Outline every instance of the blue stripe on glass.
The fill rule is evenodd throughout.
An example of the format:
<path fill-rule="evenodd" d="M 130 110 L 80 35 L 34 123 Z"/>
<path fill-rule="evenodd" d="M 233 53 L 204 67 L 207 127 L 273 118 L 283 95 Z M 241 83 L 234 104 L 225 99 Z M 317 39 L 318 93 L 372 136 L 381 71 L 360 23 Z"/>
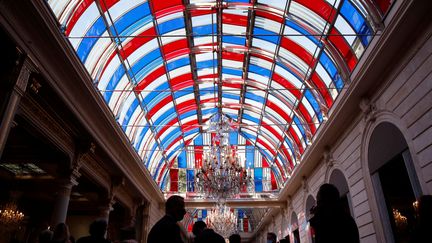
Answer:
<path fill-rule="evenodd" d="M 147 110 L 150 111 L 155 105 L 166 97 L 170 95 L 170 93 L 168 92 L 151 92 L 144 98 L 144 102 L 146 105 Z M 161 91 L 170 90 L 168 82 L 164 82 L 156 88 L 156 90 Z"/>
<path fill-rule="evenodd" d="M 137 76 L 136 78 L 139 79 L 138 75 L 137 74 L 140 70 L 144 68 L 150 63 L 154 60 L 161 58 L 161 53 L 159 49 L 158 48 L 148 53 L 144 56 L 142 57 L 132 65 L 131 70 L 132 74 Z M 160 64 L 162 63 L 161 61 Z"/>
<path fill-rule="evenodd" d="M 181 144 L 177 145 L 174 149 L 170 149 L 171 152 L 167 155 L 167 160 L 170 161 L 171 161 L 171 158 L 175 157 L 181 150 L 181 149 L 185 148 L 183 146 L 183 144 Z"/>
<path fill-rule="evenodd" d="M 278 33 L 273 32 L 271 31 L 256 27 L 255 26 L 253 32 L 254 38 L 257 38 L 271 42 L 277 45 L 278 43 L 279 45 L 279 38 Z"/>
<path fill-rule="evenodd" d="M 156 170 L 155 171 L 155 175 L 154 173 L 153 178 L 156 182 L 157 179 L 157 175 L 158 176 L 160 172 L 161 166 L 163 164 L 164 160 L 162 158 L 158 163 L 157 161 L 158 165 Z"/>
<path fill-rule="evenodd" d="M 262 168 L 255 168 L 254 171 L 254 177 L 255 191 L 257 192 L 261 192 L 263 191 L 262 178 Z"/>
<path fill-rule="evenodd" d="M 194 116 L 198 115 L 197 114 L 197 111 L 195 110 L 191 110 L 193 111 L 189 111 L 180 115 L 180 120 L 182 120 L 189 117 Z"/>
<path fill-rule="evenodd" d="M 317 115 L 320 122 L 322 122 L 322 117 L 321 110 L 317 101 L 314 96 L 310 91 L 311 90 L 305 90 L 304 94 L 309 103 L 311 104 L 314 110 Z"/>
<path fill-rule="evenodd" d="M 236 100 L 240 100 L 240 95 L 229 93 L 224 93 L 226 92 L 222 93 L 222 97 L 224 98 Z"/>
<path fill-rule="evenodd" d="M 253 64 L 249 64 L 249 71 L 266 77 L 270 77 L 271 75 L 271 71 L 267 69 Z"/>
<path fill-rule="evenodd" d="M 341 13 L 357 33 L 360 34 L 360 38 L 362 42 L 363 45 L 367 46 L 372 36 L 371 37 L 372 32 L 367 23 L 362 15 L 350 2 L 351 1 L 344 1 L 344 5 L 343 3 L 341 10 Z"/>
<path fill-rule="evenodd" d="M 250 99 L 256 101 L 260 103 L 265 103 L 265 101 L 264 97 L 259 96 L 250 92 L 246 92 L 245 94 L 245 98 L 248 99 Z"/>
<path fill-rule="evenodd" d="M 228 74 L 238 76 L 242 76 L 243 72 L 241 71 L 243 70 L 230 68 L 224 67 L 222 67 L 222 73 L 224 74 Z"/>
<path fill-rule="evenodd" d="M 122 123 L 122 127 L 125 132 L 127 128 L 127 126 L 132 116 L 136 109 L 139 105 L 139 103 L 137 99 L 135 98 L 133 102 L 129 108 L 128 109 L 125 115 L 124 119 Z"/>
<path fill-rule="evenodd" d="M 254 143 L 256 140 L 256 135 L 248 133 L 248 131 L 244 129 L 241 132 L 240 130 L 240 134 L 247 140 L 249 140 L 249 142 Z"/>
<path fill-rule="evenodd" d="M 122 32 L 118 34 L 120 35 L 118 36 L 124 36 L 118 39 L 121 41 L 122 42 L 129 38 L 125 36 L 127 36 L 138 35 L 134 32 L 137 32 L 142 27 L 152 22 L 153 21 L 153 17 L 151 14 L 140 19 L 134 23 L 132 24 Z"/>
<path fill-rule="evenodd" d="M 185 168 L 187 167 L 187 163 L 186 158 L 187 160 L 186 151 L 182 151 L 177 158 L 178 164 L 178 168 Z"/>
<path fill-rule="evenodd" d="M 259 148 L 259 150 L 263 157 L 265 157 L 267 161 L 272 161 L 273 158 L 271 154 L 265 149 Z"/>
<path fill-rule="evenodd" d="M 139 20 L 144 18 L 149 15 L 150 15 L 150 11 L 149 6 L 147 2 L 145 2 L 145 3 L 138 6 L 129 11 L 118 19 L 117 20 L 114 24 L 115 25 L 110 27 L 111 31 L 111 33 L 117 33 L 114 31 L 114 27 L 117 32 L 119 34 L 121 33 L 131 25 Z"/>
<path fill-rule="evenodd" d="M 201 146 L 203 145 L 203 138 L 202 134 L 200 134 L 193 140 L 194 144 L 194 145 Z"/>
<path fill-rule="evenodd" d="M 215 24 L 211 25 L 206 25 L 194 27 L 193 26 L 192 31 L 194 36 L 207 35 L 211 35 L 213 33 L 218 33 L 217 32 L 217 25 Z M 212 25 L 213 27 L 213 32 L 212 31 Z"/>
<path fill-rule="evenodd" d="M 193 93 L 193 86 L 189 87 L 191 88 L 185 88 L 179 91 L 174 92 L 173 95 L 174 93 L 174 98 L 177 99 L 189 94 Z"/>
<path fill-rule="evenodd" d="M 350 2 L 351 1 L 344 1 L 344 2 L 340 11 L 341 13 L 354 29 L 358 34 L 359 31 L 365 23 L 365 20 L 362 15 L 358 11 Z"/>
<path fill-rule="evenodd" d="M 164 175 L 162 180 L 160 181 L 162 182 L 160 186 L 161 189 L 164 190 L 166 186 L 167 180 L 168 171 L 167 169 Z"/>
<path fill-rule="evenodd" d="M 149 168 L 151 160 L 152 160 L 153 155 L 157 148 L 157 143 L 154 143 L 150 151 L 150 153 L 147 158 L 147 160 L 145 164 L 146 167 Z"/>
<path fill-rule="evenodd" d="M 178 137 L 182 135 L 180 128 L 177 128 L 175 129 L 165 136 L 165 137 L 161 142 L 161 144 L 164 148 L 165 149 Z"/>
<path fill-rule="evenodd" d="M 187 170 L 187 191 L 190 192 L 194 192 L 194 170 Z"/>
<path fill-rule="evenodd" d="M 183 57 L 185 58 L 181 58 L 174 61 L 168 62 L 166 66 L 169 72 L 177 68 L 185 66 L 190 64 L 189 57 Z"/>
<path fill-rule="evenodd" d="M 216 108 L 210 108 L 208 109 L 202 109 L 202 113 L 203 117 L 204 115 L 213 114 L 217 113 L 218 109 Z"/>
<path fill-rule="evenodd" d="M 237 145 L 238 143 L 238 134 L 239 136 L 238 132 L 230 132 L 229 135 L 229 141 L 231 145 Z"/>
<path fill-rule="evenodd" d="M 325 68 L 331 77 L 333 78 L 335 77 L 337 73 L 337 69 L 335 65 L 332 61 L 327 55 L 325 52 L 322 52 L 320 57 L 320 61 L 321 65 Z"/>
<path fill-rule="evenodd" d="M 246 147 L 245 145 L 246 151 L 246 168 L 253 168 L 254 166 L 254 159 L 255 161 L 254 153 L 255 149 L 254 151 L 254 146 L 248 145 Z"/>
<path fill-rule="evenodd" d="M 158 25 L 158 30 L 160 35 L 161 35 L 165 34 L 174 30 L 178 30 L 179 29 L 184 28 L 185 24 L 184 23 L 184 19 L 183 17 L 181 18 L 176 18 L 162 23 Z"/>
<path fill-rule="evenodd" d="M 107 103 L 109 103 L 109 102 L 114 90 L 118 83 L 125 73 L 125 69 L 124 68 L 121 64 L 113 74 L 108 83 L 106 88 L 107 92 L 104 93 L 104 98 Z"/>
<path fill-rule="evenodd" d="M 321 42 L 320 42 L 310 33 L 302 27 L 291 20 L 289 19 L 288 18 L 285 22 L 286 25 L 291 28 L 299 32 L 304 35 L 313 42 L 320 47 L 322 46 Z"/>
<path fill-rule="evenodd" d="M 277 66 L 285 70 L 291 74 L 295 77 L 296 77 L 299 82 L 303 83 L 303 79 L 296 74 L 297 73 L 292 72 L 292 70 L 281 63 L 280 62 L 276 62 Z"/>
<path fill-rule="evenodd" d="M 139 135 L 135 141 L 135 146 L 134 146 L 136 149 L 137 151 L 141 145 L 141 144 L 143 141 L 143 139 L 145 135 L 148 131 L 150 129 L 148 125 L 146 125 L 146 127 L 145 125 Z"/>
<path fill-rule="evenodd" d="M 187 130 L 184 134 L 184 137 L 186 137 L 192 134 L 197 134 L 199 132 L 199 128 L 195 128 L 193 129 L 192 129 L 188 131 Z M 194 141 L 196 141 L 195 139 Z"/>
<path fill-rule="evenodd" d="M 260 122 L 259 118 L 256 118 L 248 114 L 243 114 L 243 119 L 245 119 L 253 122 L 257 124 L 260 124 Z"/>
<path fill-rule="evenodd" d="M 237 45 L 245 46 L 246 42 L 246 38 L 245 37 L 233 36 L 223 36 L 222 38 L 222 42 L 225 43 L 227 43 Z"/>
<path fill-rule="evenodd" d="M 212 60 L 201 61 L 196 63 L 198 69 L 211 68 L 216 68 L 217 66 L 217 61 L 216 59 L 212 59 Z"/>
<path fill-rule="evenodd" d="M 286 136 L 284 140 L 285 142 L 288 146 L 292 153 L 293 154 L 295 154 L 293 146 L 290 140 L 289 140 Z"/>
<path fill-rule="evenodd" d="M 341 91 L 344 86 L 344 83 L 341 77 L 338 75 L 335 81 L 335 85 L 338 91 Z"/>
<path fill-rule="evenodd" d="M 294 124 L 297 126 L 304 139 L 306 139 L 306 134 L 302 124 L 301 123 L 297 116 L 294 116 L 293 119 Z"/>
<path fill-rule="evenodd" d="M 102 17 L 99 17 L 95 22 L 90 28 L 84 36 L 89 38 L 83 38 L 76 51 L 76 52 L 82 63 L 85 63 L 86 59 L 87 59 L 88 55 L 95 44 L 99 39 L 98 37 L 99 37 L 106 31 L 106 27 Z"/>
<path fill-rule="evenodd" d="M 151 62 L 149 63 L 136 73 L 134 74 L 133 79 L 134 84 L 136 84 L 142 81 L 147 75 L 148 74 L 155 70 L 157 67 L 162 66 L 163 62 L 163 58 L 162 57 L 158 57 Z"/>

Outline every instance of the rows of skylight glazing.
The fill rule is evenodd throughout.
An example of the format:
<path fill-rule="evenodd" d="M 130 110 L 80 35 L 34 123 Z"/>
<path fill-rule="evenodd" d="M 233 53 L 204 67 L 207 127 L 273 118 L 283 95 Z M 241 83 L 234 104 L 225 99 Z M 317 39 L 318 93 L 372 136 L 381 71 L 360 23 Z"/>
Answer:
<path fill-rule="evenodd" d="M 371 1 L 349 0 L 258 0 L 216 1 L 194 0 L 120 0 L 79 0 L 61 1 L 49 0 L 48 3 L 60 23 L 62 30 L 93 79 L 95 87 L 99 90 L 123 130 L 155 180 L 164 190 L 194 192 L 193 177 L 202 164 L 202 155 L 212 142 L 213 135 L 204 128 L 207 121 L 218 112 L 229 117 L 237 124 L 237 129 L 230 134 L 230 142 L 241 157 L 247 159 L 241 163 L 249 169 L 254 178 L 256 192 L 277 191 L 290 176 L 320 125 L 327 119 L 328 111 L 345 86 L 345 80 L 351 73 L 375 32 L 369 11 L 380 12 Z"/>

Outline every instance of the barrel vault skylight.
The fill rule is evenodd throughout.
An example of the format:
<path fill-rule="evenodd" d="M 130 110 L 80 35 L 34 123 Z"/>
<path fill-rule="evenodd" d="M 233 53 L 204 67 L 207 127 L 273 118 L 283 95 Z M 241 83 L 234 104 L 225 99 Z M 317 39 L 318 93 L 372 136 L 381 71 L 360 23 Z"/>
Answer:
<path fill-rule="evenodd" d="M 47 0 L 48 4 L 59 22 L 59 29 L 68 40 L 93 80 L 95 86 L 111 109 L 115 118 L 154 179 L 164 192 L 185 193 L 193 198 L 194 192 L 194 176 L 202 164 L 203 153 L 211 143 L 214 135 L 206 130 L 209 119 L 218 113 L 233 119 L 237 129 L 230 134 L 230 142 L 254 177 L 254 188 L 256 193 L 277 193 L 290 177 L 308 146 L 313 143 L 317 130 L 326 120 L 334 102 L 349 82 L 349 77 L 375 33 L 392 0 L 229 0 L 225 1 L 191 0 Z"/>

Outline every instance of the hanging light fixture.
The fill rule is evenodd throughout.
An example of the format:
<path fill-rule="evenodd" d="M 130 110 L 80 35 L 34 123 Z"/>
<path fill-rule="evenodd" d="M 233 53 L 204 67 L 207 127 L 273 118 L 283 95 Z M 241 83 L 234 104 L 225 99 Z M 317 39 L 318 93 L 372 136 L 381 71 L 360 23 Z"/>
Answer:
<path fill-rule="evenodd" d="M 0 223 L 5 226 L 11 226 L 18 225 L 24 218 L 24 214 L 17 209 L 17 207 L 16 203 L 12 202 L 5 204 L 0 210 Z"/>
<path fill-rule="evenodd" d="M 232 129 L 233 125 L 231 120 L 225 116 L 221 115 L 215 115 L 210 121 L 208 131 L 216 134 L 215 135 L 209 150 L 204 153 L 204 158 L 202 168 L 198 170 L 195 178 L 196 190 L 197 192 L 202 194 L 205 198 L 213 198 L 217 199 L 224 198 L 230 198 L 234 197 L 243 191 L 251 191 L 253 181 L 251 176 L 246 169 L 241 166 L 239 157 L 236 151 L 229 143 L 229 133 Z"/>
<path fill-rule="evenodd" d="M 206 219 L 208 227 L 214 229 L 214 231 L 218 233 L 224 237 L 224 238 L 228 238 L 231 234 L 236 233 L 237 229 L 237 218 L 234 214 L 229 207 L 227 207 L 225 203 L 221 202 L 218 202 L 216 206 L 217 207 L 212 208 L 208 215 Z"/>

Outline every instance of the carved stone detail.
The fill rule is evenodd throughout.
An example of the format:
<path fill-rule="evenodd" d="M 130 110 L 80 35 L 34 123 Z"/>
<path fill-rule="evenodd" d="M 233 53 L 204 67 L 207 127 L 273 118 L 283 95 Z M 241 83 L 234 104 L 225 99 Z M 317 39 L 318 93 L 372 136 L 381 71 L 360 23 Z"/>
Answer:
<path fill-rule="evenodd" d="M 371 101 L 370 100 L 369 98 L 365 97 L 363 98 L 362 98 L 359 104 L 360 109 L 361 109 L 363 114 L 363 118 L 365 122 L 373 122 L 376 120 L 377 110 L 376 104 Z"/>
<path fill-rule="evenodd" d="M 334 165 L 334 161 L 333 156 L 331 152 L 329 147 L 326 147 L 323 153 L 323 159 L 325 163 L 327 166 L 328 167 L 332 167 Z"/>

